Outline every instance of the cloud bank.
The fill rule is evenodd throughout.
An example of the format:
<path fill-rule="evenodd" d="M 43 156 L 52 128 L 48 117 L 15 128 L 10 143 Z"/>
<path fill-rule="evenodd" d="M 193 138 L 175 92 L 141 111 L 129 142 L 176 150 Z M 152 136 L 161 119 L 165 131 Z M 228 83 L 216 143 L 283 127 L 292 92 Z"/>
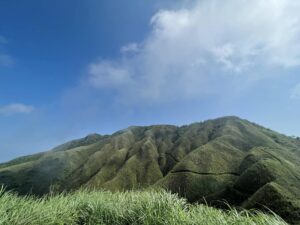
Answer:
<path fill-rule="evenodd" d="M 243 82 L 253 79 L 259 79 L 265 76 L 264 71 L 277 68 L 285 70 L 300 66 L 300 2 L 292 0 L 255 0 L 251 1 L 241 0 L 201 0 L 192 5 L 185 8 L 174 10 L 162 10 L 155 14 L 151 20 L 151 31 L 147 38 L 141 43 L 131 43 L 121 48 L 121 57 L 116 60 L 101 59 L 90 64 L 87 81 L 89 85 L 101 90 L 113 91 L 120 100 L 128 102 L 145 101 L 156 102 L 195 98 L 207 95 L 224 92 L 227 87 L 234 86 L 236 81 Z"/>
<path fill-rule="evenodd" d="M 34 107 L 33 106 L 17 103 L 12 103 L 14 104 L 3 105 L 5 106 L 0 106 L 0 115 L 11 116 L 9 115 L 20 114 L 28 114 L 34 111 Z"/>

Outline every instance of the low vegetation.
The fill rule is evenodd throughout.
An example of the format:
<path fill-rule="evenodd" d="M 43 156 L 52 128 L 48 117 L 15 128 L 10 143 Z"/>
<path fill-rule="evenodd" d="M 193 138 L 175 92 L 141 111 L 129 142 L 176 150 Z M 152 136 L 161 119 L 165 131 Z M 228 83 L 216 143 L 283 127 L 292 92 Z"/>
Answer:
<path fill-rule="evenodd" d="M 274 214 L 270 215 L 254 212 L 245 211 L 239 212 L 233 209 L 227 211 L 223 211 L 204 205 L 188 204 L 186 200 L 175 195 L 164 191 L 137 191 L 119 192 L 113 193 L 109 191 L 88 191 L 82 190 L 66 194 L 48 195 L 41 198 L 29 196 L 25 197 L 21 197 L 11 192 L 6 192 L 2 189 L 0 192 L 0 225 L 7 225 L 40 224 L 49 225 L 77 224 L 108 225 L 160 225 L 164 224 L 181 225 L 194 225 L 198 224 L 205 225 L 215 224 L 222 225 L 222 224 L 239 225 L 245 224 L 282 225 L 286 224 L 283 220 Z"/>

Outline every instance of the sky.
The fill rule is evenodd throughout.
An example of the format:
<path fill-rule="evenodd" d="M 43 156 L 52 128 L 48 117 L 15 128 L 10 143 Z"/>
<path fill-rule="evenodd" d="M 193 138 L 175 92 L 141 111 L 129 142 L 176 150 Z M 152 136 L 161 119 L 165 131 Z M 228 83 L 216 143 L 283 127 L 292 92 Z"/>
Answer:
<path fill-rule="evenodd" d="M 183 125 L 229 115 L 235 115 L 288 135 L 300 136 L 299 118 L 300 114 L 300 2 L 292 0 L 166 0 L 162 1 L 158 0 L 84 0 L 34 0 L 22 1 L 0 1 L 0 163 L 17 157 L 51 149 L 61 143 L 93 133 L 109 134 L 132 125 L 168 124 Z"/>

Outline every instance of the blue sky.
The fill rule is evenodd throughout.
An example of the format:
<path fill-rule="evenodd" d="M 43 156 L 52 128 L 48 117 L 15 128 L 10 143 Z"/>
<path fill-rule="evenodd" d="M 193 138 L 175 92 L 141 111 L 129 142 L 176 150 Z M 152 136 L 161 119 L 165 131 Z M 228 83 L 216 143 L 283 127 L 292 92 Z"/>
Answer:
<path fill-rule="evenodd" d="M 180 125 L 228 115 L 236 115 L 289 135 L 300 135 L 299 117 L 300 113 L 300 18 L 299 13 L 300 3 L 290 0 L 227 0 L 223 1 L 211 0 L 162 1 L 156 0 L 100 0 L 62 0 L 42 1 L 38 0 L 18 1 L 0 1 L 0 161 L 5 161 L 21 155 L 47 150 L 65 141 L 92 133 L 108 134 L 131 125 L 168 124 Z"/>

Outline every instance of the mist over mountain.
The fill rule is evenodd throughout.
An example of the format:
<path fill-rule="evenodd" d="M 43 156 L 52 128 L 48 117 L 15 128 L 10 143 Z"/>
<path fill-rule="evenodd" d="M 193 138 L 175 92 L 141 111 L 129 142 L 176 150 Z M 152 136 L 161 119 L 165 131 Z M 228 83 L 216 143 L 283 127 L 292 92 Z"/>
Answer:
<path fill-rule="evenodd" d="M 213 205 L 221 205 L 220 201 L 226 200 L 230 204 L 248 209 L 255 208 L 263 209 L 267 207 L 292 223 L 300 222 L 300 141 L 295 138 L 289 137 L 237 117 L 225 117 L 180 127 L 171 125 L 133 126 L 110 135 L 91 134 L 84 138 L 72 141 L 59 146 L 47 152 L 18 158 L 9 162 L 0 164 L 0 183 L 6 186 L 8 190 L 13 190 L 21 194 L 29 194 L 42 195 L 47 193 L 51 190 L 60 191 L 68 191 L 80 188 L 105 189 L 116 191 L 120 191 L 145 188 L 164 188 L 185 197 L 192 202 L 207 202 Z"/>

